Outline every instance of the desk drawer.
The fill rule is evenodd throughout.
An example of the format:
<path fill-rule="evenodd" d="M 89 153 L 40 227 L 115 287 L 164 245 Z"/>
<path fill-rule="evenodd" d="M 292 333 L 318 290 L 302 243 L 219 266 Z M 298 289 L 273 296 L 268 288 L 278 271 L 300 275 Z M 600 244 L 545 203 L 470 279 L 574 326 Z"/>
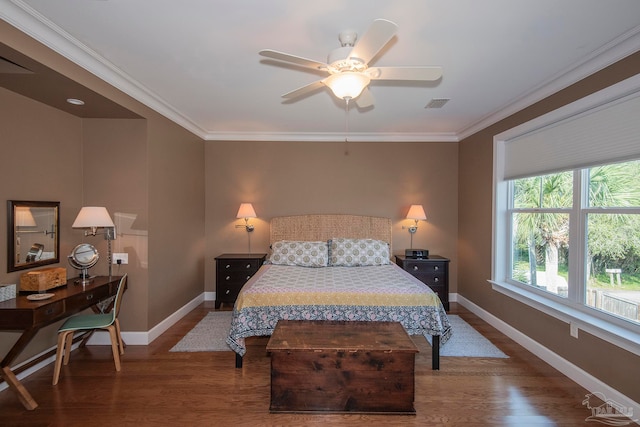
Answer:
<path fill-rule="evenodd" d="M 61 315 L 65 312 L 65 306 L 64 301 L 59 301 L 44 305 L 38 308 L 34 312 L 33 323 L 35 324 L 46 323 L 57 317 Z"/>
<path fill-rule="evenodd" d="M 66 301 L 67 307 L 67 311 L 77 310 L 81 310 L 85 308 L 89 307 L 97 303 L 101 300 L 107 298 L 110 294 L 108 287 L 101 287 L 96 289 L 88 291 L 69 297 Z"/>

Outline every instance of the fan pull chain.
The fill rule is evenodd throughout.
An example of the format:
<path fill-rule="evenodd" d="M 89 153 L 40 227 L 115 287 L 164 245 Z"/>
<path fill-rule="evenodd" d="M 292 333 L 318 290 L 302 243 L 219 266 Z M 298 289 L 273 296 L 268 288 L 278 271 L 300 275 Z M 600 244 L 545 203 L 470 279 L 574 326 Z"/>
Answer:
<path fill-rule="evenodd" d="M 345 100 L 346 104 L 345 105 L 345 134 L 344 155 L 347 156 L 349 155 L 348 145 L 349 123 L 349 104 L 350 98 L 346 97 Z"/>

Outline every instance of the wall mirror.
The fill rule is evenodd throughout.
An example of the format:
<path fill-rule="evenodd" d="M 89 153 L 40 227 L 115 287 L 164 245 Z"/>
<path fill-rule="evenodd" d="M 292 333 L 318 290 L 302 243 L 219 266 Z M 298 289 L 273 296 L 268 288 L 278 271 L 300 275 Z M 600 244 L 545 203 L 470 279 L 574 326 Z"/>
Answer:
<path fill-rule="evenodd" d="M 9 200 L 7 204 L 8 232 L 8 253 L 7 266 L 8 272 L 32 268 L 59 262 L 59 210 L 60 202 L 21 201 Z"/>

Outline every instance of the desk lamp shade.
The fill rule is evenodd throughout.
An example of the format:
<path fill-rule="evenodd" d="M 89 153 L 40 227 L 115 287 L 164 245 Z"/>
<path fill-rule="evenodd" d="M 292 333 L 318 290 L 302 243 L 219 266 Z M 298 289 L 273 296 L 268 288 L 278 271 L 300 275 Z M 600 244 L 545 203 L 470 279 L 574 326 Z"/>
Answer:
<path fill-rule="evenodd" d="M 95 235 L 97 227 L 113 227 L 115 226 L 106 208 L 104 207 L 83 207 L 78 214 L 71 228 L 89 228 L 92 230 L 92 234 Z"/>

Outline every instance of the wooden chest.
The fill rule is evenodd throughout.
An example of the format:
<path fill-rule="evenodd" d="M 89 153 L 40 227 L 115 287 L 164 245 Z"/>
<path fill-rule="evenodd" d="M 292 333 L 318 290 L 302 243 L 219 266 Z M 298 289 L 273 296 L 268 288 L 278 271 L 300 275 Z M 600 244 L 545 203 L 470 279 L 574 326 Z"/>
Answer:
<path fill-rule="evenodd" d="M 270 412 L 326 412 L 415 414 L 414 403 L 414 374 L 415 354 L 419 351 L 399 322 L 393 322 L 280 321 L 277 325 L 267 345 L 267 350 L 271 355 L 271 397 Z"/>
<path fill-rule="evenodd" d="M 20 291 L 31 292 L 43 292 L 50 289 L 67 285 L 66 268 L 47 268 L 28 272 L 21 275 L 20 280 Z"/>

